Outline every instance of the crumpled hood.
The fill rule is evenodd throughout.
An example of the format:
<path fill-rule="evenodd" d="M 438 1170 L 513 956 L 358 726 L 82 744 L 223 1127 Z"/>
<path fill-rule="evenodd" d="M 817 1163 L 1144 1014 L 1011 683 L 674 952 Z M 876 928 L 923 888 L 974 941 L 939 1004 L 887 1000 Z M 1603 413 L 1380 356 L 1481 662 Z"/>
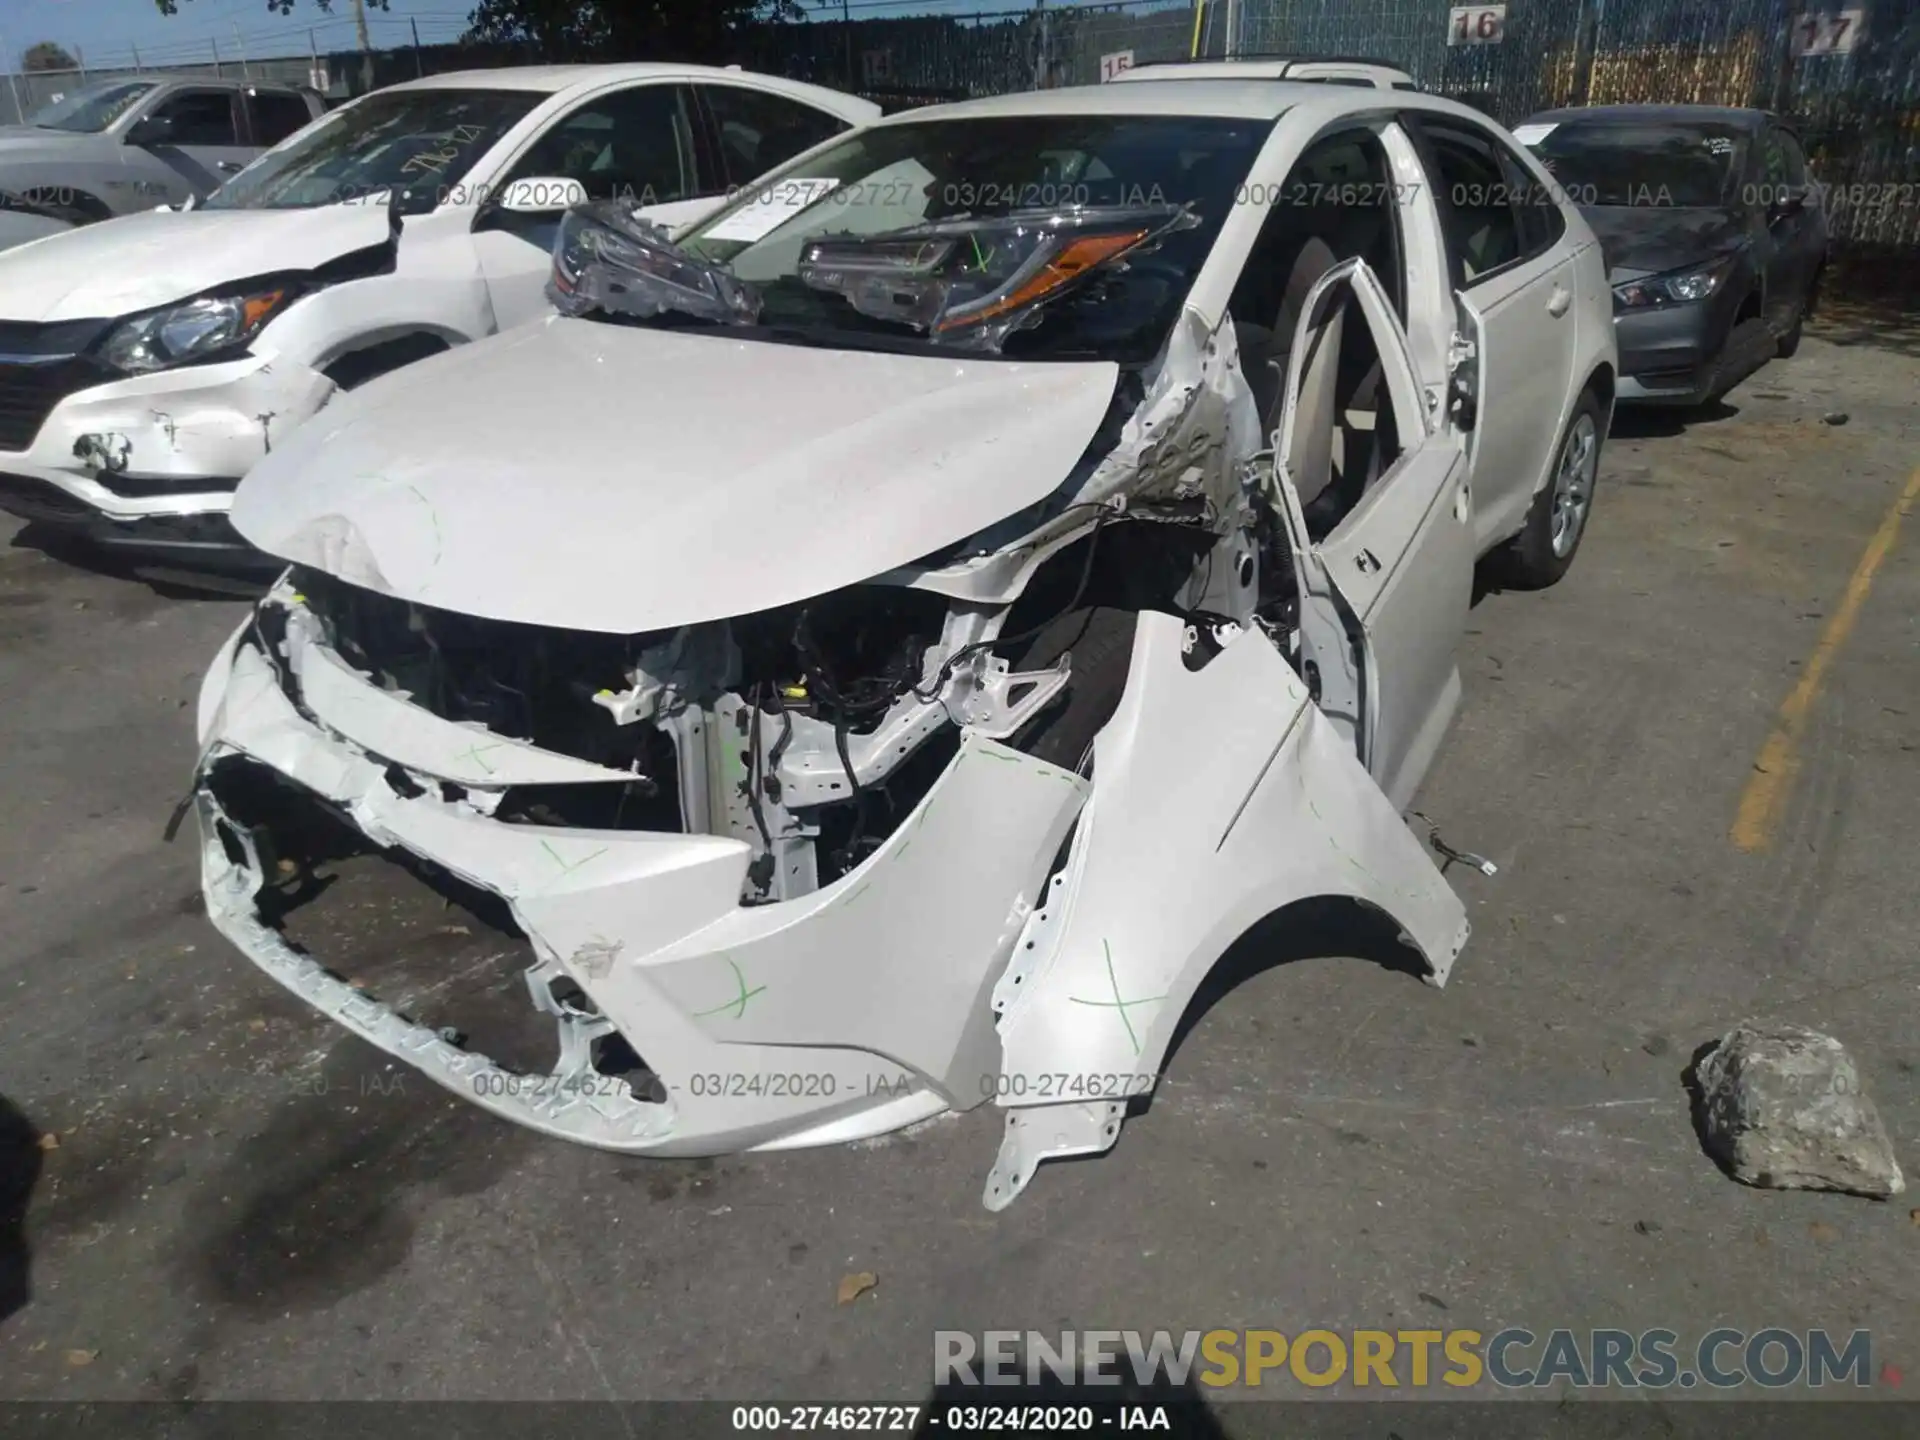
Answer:
<path fill-rule="evenodd" d="M 1746 233 L 1742 212 L 1732 208 L 1668 208 L 1640 205 L 1583 207 L 1581 212 L 1600 240 L 1612 284 L 1704 263 L 1732 247 Z"/>
<path fill-rule="evenodd" d="M 1112 402 L 1118 368 L 1109 363 L 1032 363 L 843 351 L 750 340 L 719 331 L 681 332 L 557 317 L 420 362 L 334 403 L 259 464 L 238 489 L 231 518 L 243 537 L 269 553 L 409 601 L 488 618 L 610 633 L 637 633 L 755 612 L 817 596 L 910 563 L 1046 498 L 1067 478 L 1097 432 Z"/>
<path fill-rule="evenodd" d="M 389 232 L 386 208 L 375 203 L 293 210 L 149 211 L 77 228 L 56 241 L 0 255 L 0 320 L 35 322 L 116 318 L 188 298 L 215 286 L 267 274 L 308 269 L 381 243 Z"/>

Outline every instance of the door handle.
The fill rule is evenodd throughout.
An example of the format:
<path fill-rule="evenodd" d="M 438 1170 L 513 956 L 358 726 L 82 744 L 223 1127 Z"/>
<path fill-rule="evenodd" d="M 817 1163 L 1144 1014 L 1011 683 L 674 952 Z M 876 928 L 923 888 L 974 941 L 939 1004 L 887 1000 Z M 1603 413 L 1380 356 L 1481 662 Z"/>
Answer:
<path fill-rule="evenodd" d="M 228 161 L 216 161 L 216 168 L 226 173 L 236 173 L 243 168 L 242 162 Z"/>
<path fill-rule="evenodd" d="M 1379 560 L 1369 549 L 1362 549 L 1355 558 L 1356 567 L 1364 574 L 1370 574 L 1378 571 L 1382 568 Z"/>
<path fill-rule="evenodd" d="M 1556 285 L 1551 293 L 1547 306 L 1548 313 L 1557 318 L 1565 315 L 1570 308 L 1573 299 L 1572 292 L 1564 286 Z"/>

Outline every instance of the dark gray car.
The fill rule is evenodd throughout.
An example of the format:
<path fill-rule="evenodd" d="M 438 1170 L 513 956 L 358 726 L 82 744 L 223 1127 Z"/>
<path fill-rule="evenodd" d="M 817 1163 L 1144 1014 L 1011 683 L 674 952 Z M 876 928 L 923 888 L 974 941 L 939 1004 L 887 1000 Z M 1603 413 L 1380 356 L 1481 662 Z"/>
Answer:
<path fill-rule="evenodd" d="M 313 92 L 294 86 L 146 75 L 97 82 L 69 92 L 34 112 L 23 125 L 0 128 L 0 188 L 36 211 L 77 225 L 206 196 L 257 156 L 326 111 L 325 101 Z"/>
<path fill-rule="evenodd" d="M 1802 142 L 1781 120 L 1758 110 L 1676 105 L 1594 107 L 1543 112 L 1515 130 L 1580 208 L 1602 242 L 1610 272 L 1621 366 L 1619 401 L 1695 405 L 1716 399 L 1773 358 L 1793 354 L 1815 303 L 1828 254 L 1829 226 L 1818 187 L 1811 183 Z"/>

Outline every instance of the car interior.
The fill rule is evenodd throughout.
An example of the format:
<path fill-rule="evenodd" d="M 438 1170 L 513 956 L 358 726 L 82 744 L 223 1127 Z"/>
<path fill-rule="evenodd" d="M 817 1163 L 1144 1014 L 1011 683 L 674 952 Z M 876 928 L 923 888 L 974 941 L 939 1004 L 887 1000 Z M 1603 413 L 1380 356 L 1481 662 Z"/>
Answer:
<path fill-rule="evenodd" d="M 1308 295 L 1321 276 L 1342 260 L 1359 257 L 1375 272 L 1402 318 L 1405 312 L 1404 265 L 1388 157 L 1377 136 L 1369 129 L 1353 129 L 1323 138 L 1308 150 L 1280 188 L 1229 307 L 1245 370 L 1268 436 L 1279 425 L 1289 357 Z M 1328 301 L 1330 309 L 1307 340 L 1313 348 L 1303 359 L 1303 391 L 1295 443 L 1308 446 L 1306 467 L 1292 470 L 1313 539 L 1327 536 L 1400 452 L 1389 406 L 1383 402 L 1378 351 L 1370 328 L 1359 316 L 1347 317 L 1352 292 L 1342 286 Z"/>

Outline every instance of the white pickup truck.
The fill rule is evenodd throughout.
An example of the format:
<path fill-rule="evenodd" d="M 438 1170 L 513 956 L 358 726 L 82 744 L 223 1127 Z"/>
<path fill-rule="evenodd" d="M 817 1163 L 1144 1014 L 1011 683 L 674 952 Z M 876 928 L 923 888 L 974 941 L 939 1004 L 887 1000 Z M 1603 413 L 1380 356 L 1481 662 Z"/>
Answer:
<path fill-rule="evenodd" d="M 326 102 L 314 91 L 287 85 L 153 75 L 101 81 L 65 94 L 31 114 L 24 125 L 0 128 L 0 189 L 47 215 L 76 225 L 205 197 L 265 151 L 326 112 Z"/>

